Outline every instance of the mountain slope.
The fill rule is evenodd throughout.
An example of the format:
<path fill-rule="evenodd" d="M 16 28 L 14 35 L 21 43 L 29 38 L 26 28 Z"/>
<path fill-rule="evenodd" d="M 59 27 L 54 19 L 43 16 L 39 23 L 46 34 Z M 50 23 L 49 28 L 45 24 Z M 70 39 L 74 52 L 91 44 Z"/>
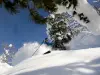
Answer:
<path fill-rule="evenodd" d="M 5 72 L 6 72 L 12 68 L 11 66 L 6 63 L 1 63 L 0 61 L 0 75 L 1 75 Z"/>
<path fill-rule="evenodd" d="M 15 55 L 12 61 L 12 64 L 13 66 L 19 63 L 28 58 L 32 57 L 32 55 L 35 56 L 36 55 L 40 55 L 44 53 L 49 50 L 51 50 L 50 47 L 45 46 L 47 45 L 41 44 L 41 45 L 37 42 L 33 42 L 35 43 L 27 43 L 22 46 Z M 36 52 L 35 53 L 35 51 L 36 51 Z"/>
<path fill-rule="evenodd" d="M 99 75 L 100 73 L 100 48 L 92 48 L 90 49 L 79 50 L 71 51 L 73 50 L 67 51 L 63 51 L 53 52 L 50 54 L 45 55 L 41 55 L 35 56 L 26 60 L 25 60 L 19 64 L 13 67 L 15 68 L 11 69 L 9 72 L 2 74 L 5 75 Z"/>
<path fill-rule="evenodd" d="M 70 43 L 70 45 L 69 45 L 71 50 L 75 49 L 74 50 L 80 49 L 93 48 L 100 47 L 100 39 L 99 41 L 100 35 L 95 35 L 90 32 L 86 31 L 82 31 L 82 32 L 78 34 L 78 35 L 74 37 Z"/>

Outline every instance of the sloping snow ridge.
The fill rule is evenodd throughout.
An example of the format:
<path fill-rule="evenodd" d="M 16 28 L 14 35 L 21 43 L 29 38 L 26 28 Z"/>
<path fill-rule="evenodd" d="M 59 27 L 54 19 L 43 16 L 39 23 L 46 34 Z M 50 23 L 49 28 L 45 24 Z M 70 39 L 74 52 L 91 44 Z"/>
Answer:
<path fill-rule="evenodd" d="M 1 63 L 0 61 L 0 75 L 1 75 L 11 69 L 12 67 L 6 63 Z"/>
<path fill-rule="evenodd" d="M 76 16 L 72 17 L 80 23 L 80 24 L 85 26 L 88 27 L 89 31 L 90 31 L 95 34 L 98 35 L 100 35 L 100 17 L 96 11 L 93 7 L 93 6 L 90 5 L 87 1 L 88 0 L 78 0 L 78 5 L 76 9 L 77 12 L 80 13 L 84 13 L 84 15 L 88 17 L 90 21 L 90 23 L 87 23 L 87 24 L 82 21 L 79 20 L 79 17 Z M 57 13 L 62 13 L 67 11 L 70 15 L 72 15 L 73 9 L 72 8 L 68 9 L 65 8 L 67 7 L 62 6 L 58 6 L 59 9 L 58 9 Z"/>
<path fill-rule="evenodd" d="M 33 56 L 33 57 L 26 60 L 25 60 L 19 64 L 15 66 L 14 67 L 14 68 L 10 70 L 10 71 L 3 74 L 1 75 L 100 75 L 100 48 L 92 48 L 90 49 L 77 50 L 63 51 L 53 52 L 49 54 L 45 55 L 43 55 Z"/>
<path fill-rule="evenodd" d="M 90 32 L 86 31 L 82 31 L 82 32 L 77 35 L 77 36 L 73 38 L 69 45 L 71 50 L 72 50 L 75 49 L 73 50 L 82 49 L 91 48 L 92 47 L 93 48 L 100 47 L 100 35 L 95 35 Z"/>
<path fill-rule="evenodd" d="M 24 47 L 21 47 L 15 55 L 15 56 L 12 61 L 12 64 L 13 66 L 17 64 L 26 59 L 36 55 L 40 55 L 44 53 L 49 50 L 51 50 L 51 48 L 46 46 L 47 45 L 42 44 L 41 46 L 38 42 L 33 42 L 35 43 L 26 43 L 22 46 Z M 37 51 L 36 52 L 36 50 L 37 50 Z"/>

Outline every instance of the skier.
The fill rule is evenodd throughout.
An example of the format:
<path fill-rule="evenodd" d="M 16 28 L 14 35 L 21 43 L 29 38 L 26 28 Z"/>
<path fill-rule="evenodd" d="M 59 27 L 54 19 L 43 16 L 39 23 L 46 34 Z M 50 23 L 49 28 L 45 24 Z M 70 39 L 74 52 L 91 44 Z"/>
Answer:
<path fill-rule="evenodd" d="M 49 42 L 48 38 L 44 38 L 46 39 L 42 42 L 48 46 L 52 46 L 54 44 L 51 42 Z"/>
<path fill-rule="evenodd" d="M 49 42 L 48 38 L 44 38 L 46 39 L 44 40 L 43 41 L 41 44 L 32 55 L 32 56 L 38 51 L 42 44 L 45 44 L 49 46 L 52 46 L 52 43 Z M 46 52 L 43 54 L 47 54 L 52 52 L 50 50 Z"/>
<path fill-rule="evenodd" d="M 52 42 L 49 42 L 48 38 L 44 38 L 46 39 L 42 42 L 48 46 L 51 46 L 52 48 L 53 44 Z M 47 54 L 52 52 L 50 50 L 46 52 L 43 54 Z"/>

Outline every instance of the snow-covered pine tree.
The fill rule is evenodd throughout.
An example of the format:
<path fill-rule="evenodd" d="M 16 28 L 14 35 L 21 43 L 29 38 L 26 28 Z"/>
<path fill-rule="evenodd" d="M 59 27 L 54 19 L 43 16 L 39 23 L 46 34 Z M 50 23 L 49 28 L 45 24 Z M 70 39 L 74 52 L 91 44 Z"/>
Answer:
<path fill-rule="evenodd" d="M 64 44 L 70 42 L 68 41 L 72 41 L 70 40 L 75 36 L 77 36 L 80 32 L 85 31 L 87 31 L 87 27 L 84 26 L 80 24 L 75 20 L 74 19 L 73 17 L 66 12 L 67 13 L 55 14 L 51 14 L 48 19 L 47 26 L 47 33 L 49 37 L 54 43 L 54 48 L 57 49 L 66 49 L 66 46 L 65 48 Z"/>
<path fill-rule="evenodd" d="M 55 49 L 66 50 L 66 46 L 65 48 L 64 43 L 68 43 L 71 39 L 71 36 L 66 33 L 70 33 L 70 29 L 69 29 L 67 24 L 65 20 L 65 17 L 61 14 L 54 14 L 56 15 L 49 16 L 47 24 L 47 32 L 49 36 L 49 37 L 53 42 L 53 48 Z"/>
<path fill-rule="evenodd" d="M 72 15 L 71 15 L 66 12 L 61 14 L 63 15 L 64 18 L 65 16 L 65 20 L 68 26 L 67 28 L 70 29 L 71 34 L 72 32 L 72 37 L 77 36 L 80 32 L 84 31 L 88 31 L 87 27 L 82 25 L 75 20 Z"/>
<path fill-rule="evenodd" d="M 4 53 L 0 56 L 0 60 L 1 62 L 11 64 L 13 58 L 15 54 L 15 49 L 13 45 L 11 44 L 9 45 L 4 45 L 3 48 L 4 46 L 3 50 L 4 48 Z"/>

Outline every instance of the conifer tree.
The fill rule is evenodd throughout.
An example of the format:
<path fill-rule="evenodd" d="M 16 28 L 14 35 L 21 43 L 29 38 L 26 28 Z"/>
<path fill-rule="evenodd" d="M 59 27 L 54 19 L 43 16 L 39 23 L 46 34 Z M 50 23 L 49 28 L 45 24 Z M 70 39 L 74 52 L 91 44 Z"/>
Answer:
<path fill-rule="evenodd" d="M 29 12 L 29 14 L 31 18 L 35 23 L 46 24 L 47 18 L 46 18 L 39 14 L 38 10 L 41 9 L 45 10 L 45 11 L 49 13 L 47 14 L 50 14 L 57 11 L 58 7 L 57 9 L 57 5 L 62 5 L 66 7 L 66 8 L 70 8 L 72 5 L 74 9 L 75 9 L 78 3 L 77 0 L 0 0 L 0 6 L 5 8 L 6 10 L 12 14 L 16 14 L 20 12 L 20 10 L 25 9 L 27 9 Z"/>
<path fill-rule="evenodd" d="M 14 46 L 11 44 L 9 45 L 5 44 L 7 45 L 3 45 L 4 52 L 3 53 L 0 57 L 0 60 L 1 62 L 11 64 L 11 63 L 16 51 L 15 50 Z"/>
<path fill-rule="evenodd" d="M 48 23 L 47 21 L 48 25 L 48 28 L 47 26 L 48 30 L 48 34 L 50 38 L 53 42 L 54 43 L 53 48 L 55 49 L 66 50 L 66 46 L 65 48 L 64 43 L 68 43 L 71 39 L 71 35 L 70 37 L 67 33 L 69 32 L 69 30 L 68 26 L 65 20 L 66 18 L 62 16 L 64 15 L 60 14 L 55 14 L 55 18 L 52 18 L 51 15 L 48 19 Z"/>

